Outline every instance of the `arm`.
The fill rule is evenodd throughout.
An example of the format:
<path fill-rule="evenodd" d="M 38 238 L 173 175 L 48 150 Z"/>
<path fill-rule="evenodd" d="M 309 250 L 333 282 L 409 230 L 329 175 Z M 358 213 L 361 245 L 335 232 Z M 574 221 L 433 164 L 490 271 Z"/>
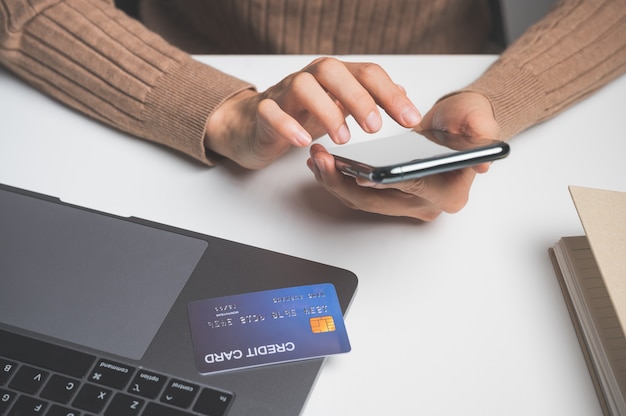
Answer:
<path fill-rule="evenodd" d="M 293 146 L 307 146 L 311 140 L 327 132 L 336 142 L 345 142 L 351 137 L 344 120 L 350 113 L 367 132 L 379 130 L 381 122 L 377 103 L 397 121 L 407 127 L 416 125 L 421 117 L 402 89 L 394 83 L 379 66 L 366 63 L 345 63 L 329 58 L 316 60 L 299 72 L 290 75 L 263 93 L 253 91 L 250 85 L 193 60 L 189 55 L 171 46 L 137 22 L 114 8 L 110 0 L 32 0 L 30 4 L 23 0 L 0 0 L 0 62 L 45 92 L 86 114 L 126 132 L 170 146 L 211 165 L 206 148 L 250 169 L 264 167 Z"/>
<path fill-rule="evenodd" d="M 508 48 L 482 76 L 462 91 L 477 93 L 488 99 L 499 131 L 499 137 L 506 140 L 525 129 L 556 115 L 563 110 L 586 97 L 626 71 L 626 2 L 622 0 L 599 0 L 595 1 L 561 0 L 550 13 L 532 27 L 516 42 Z M 465 111 L 464 93 L 457 97 L 453 94 L 441 100 L 424 119 L 423 126 L 455 130 L 463 123 L 471 129 L 483 129 L 484 120 L 474 120 L 475 114 Z M 465 114 L 470 118 L 463 118 L 458 114 Z M 489 115 L 484 113 L 480 116 L 484 118 Z"/>
<path fill-rule="evenodd" d="M 187 54 L 171 46 L 137 22 L 115 8 L 112 1 L 94 0 L 44 0 L 36 1 L 0 0 L 0 63 L 39 89 L 75 109 L 111 126 L 134 135 L 160 143 L 184 152 L 205 163 L 211 164 L 204 147 L 205 125 L 210 114 L 226 99 L 252 86 L 195 61 Z"/>
<path fill-rule="evenodd" d="M 626 2 L 622 0 L 561 0 L 551 13 L 531 28 L 515 43 L 478 79 L 463 90 L 440 99 L 424 117 L 419 126 L 423 129 L 436 129 L 482 137 L 506 139 L 533 125 L 551 117 L 592 93 L 626 71 Z M 335 170 L 332 156 L 318 144 L 311 148 L 310 168 L 319 182 L 348 206 L 377 213 L 412 217 L 424 220 L 433 220 L 442 212 L 456 212 L 465 206 L 475 174 L 487 172 L 487 165 L 432 176 L 391 186 L 384 186 L 362 182 L 358 184 Z"/>

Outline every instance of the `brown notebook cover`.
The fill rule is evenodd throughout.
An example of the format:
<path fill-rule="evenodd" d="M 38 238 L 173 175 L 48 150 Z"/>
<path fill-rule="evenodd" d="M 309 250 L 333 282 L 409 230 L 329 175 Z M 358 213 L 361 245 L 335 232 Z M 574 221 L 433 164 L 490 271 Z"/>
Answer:
<path fill-rule="evenodd" d="M 626 315 L 626 193 L 570 186 L 570 192 L 587 236 L 563 237 L 550 251 L 551 256 L 584 354 L 605 415 L 626 415 Z"/>

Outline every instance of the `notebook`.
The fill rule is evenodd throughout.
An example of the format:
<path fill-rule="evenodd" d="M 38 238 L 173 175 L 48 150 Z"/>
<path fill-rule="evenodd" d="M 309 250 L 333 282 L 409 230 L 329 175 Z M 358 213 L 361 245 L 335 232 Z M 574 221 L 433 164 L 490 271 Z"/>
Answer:
<path fill-rule="evenodd" d="M 41 414 L 64 416 L 82 414 L 169 416 L 206 415 L 223 416 L 256 415 L 300 415 L 325 358 L 321 357 L 202 375 L 195 363 L 188 307 L 191 303 L 221 297 L 310 285 L 329 284 L 335 289 L 341 311 L 344 315 L 356 291 L 357 277 L 350 271 L 136 218 L 124 218 L 65 203 L 55 198 L 0 184 L 0 391 L 0 415 Z"/>
<path fill-rule="evenodd" d="M 563 293 L 604 414 L 609 415 L 626 415 L 626 320 L 626 193 L 571 186 L 570 191 L 585 231 L 585 236 L 562 237 L 550 251 Z"/>

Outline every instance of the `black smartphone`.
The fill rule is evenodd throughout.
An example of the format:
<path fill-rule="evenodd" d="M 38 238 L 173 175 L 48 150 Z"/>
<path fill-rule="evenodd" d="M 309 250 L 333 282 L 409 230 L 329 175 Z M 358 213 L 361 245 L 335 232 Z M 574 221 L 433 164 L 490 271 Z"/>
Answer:
<path fill-rule="evenodd" d="M 361 143 L 341 145 L 328 150 L 334 156 L 336 168 L 348 175 L 365 178 L 378 183 L 391 183 L 423 177 L 429 175 L 450 171 L 503 158 L 509 154 L 510 149 L 507 143 L 495 140 L 459 135 L 437 131 L 428 131 L 422 132 L 411 131 L 390 137 L 369 140 Z"/>

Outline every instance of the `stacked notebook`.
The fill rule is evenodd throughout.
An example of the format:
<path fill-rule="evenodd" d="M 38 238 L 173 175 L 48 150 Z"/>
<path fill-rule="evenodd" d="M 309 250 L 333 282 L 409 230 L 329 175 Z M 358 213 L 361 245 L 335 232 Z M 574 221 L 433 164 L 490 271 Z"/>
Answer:
<path fill-rule="evenodd" d="M 585 231 L 586 236 L 564 237 L 549 251 L 575 328 L 603 410 L 605 415 L 626 415 L 626 207 L 626 193 L 607 191 L 588 188 L 570 187 L 572 197 Z"/>

